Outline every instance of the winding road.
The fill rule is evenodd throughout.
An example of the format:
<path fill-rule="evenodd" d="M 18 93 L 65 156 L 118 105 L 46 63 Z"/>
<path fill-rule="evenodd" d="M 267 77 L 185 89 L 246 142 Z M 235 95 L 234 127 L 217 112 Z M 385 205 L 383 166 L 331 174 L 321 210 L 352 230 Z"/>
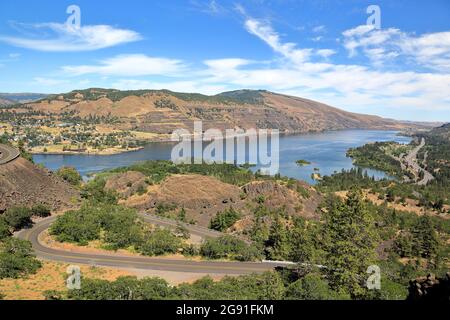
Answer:
<path fill-rule="evenodd" d="M 31 242 L 36 255 L 39 259 L 75 264 L 91 265 L 149 270 L 156 270 L 210 274 L 225 274 L 234 275 L 264 272 L 272 269 L 277 266 L 289 265 L 289 263 L 277 262 L 234 262 L 212 261 L 196 261 L 184 259 L 176 259 L 118 255 L 113 253 L 94 253 L 96 254 L 70 251 L 48 247 L 39 240 L 39 235 L 50 227 L 50 225 L 57 219 L 57 215 L 40 220 L 32 228 L 22 230 L 16 234 L 17 237 Z M 197 226 L 185 225 L 191 234 L 197 235 L 203 237 L 218 237 L 221 233 Z M 149 215 L 141 215 L 145 221 L 167 227 L 175 227 L 179 222 Z"/>
<path fill-rule="evenodd" d="M 14 160 L 20 156 L 20 152 L 16 149 L 12 147 L 6 145 L 0 144 L 0 165 L 2 165 L 10 162 Z"/>
<path fill-rule="evenodd" d="M 420 144 L 412 150 L 411 151 L 410 153 L 405 156 L 404 161 L 406 162 L 407 166 L 411 168 L 417 175 L 421 172 L 423 172 L 423 179 L 417 182 L 418 185 L 425 185 L 430 181 L 434 179 L 433 175 L 426 170 L 419 166 L 417 162 L 417 155 L 420 150 L 425 146 L 425 140 L 426 139 L 422 138 Z"/>

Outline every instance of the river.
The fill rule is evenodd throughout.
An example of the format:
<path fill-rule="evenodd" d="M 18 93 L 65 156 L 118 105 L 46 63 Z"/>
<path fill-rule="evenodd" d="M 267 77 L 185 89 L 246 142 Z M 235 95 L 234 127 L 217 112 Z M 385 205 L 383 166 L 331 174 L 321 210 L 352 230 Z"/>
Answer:
<path fill-rule="evenodd" d="M 343 130 L 280 137 L 280 171 L 282 175 L 304 180 L 310 183 L 315 183 L 311 178 L 314 168 L 318 168 L 321 175 L 329 175 L 336 171 L 353 168 L 352 160 L 346 157 L 346 151 L 350 148 L 360 146 L 370 142 L 381 141 L 396 141 L 400 143 L 409 143 L 411 138 L 397 135 L 397 131 L 357 130 Z M 143 150 L 107 156 L 93 155 L 49 155 L 41 154 L 33 156 L 35 163 L 42 164 L 51 170 L 55 170 L 63 166 L 73 166 L 85 177 L 89 174 L 117 167 L 126 166 L 140 161 L 151 160 L 169 160 L 174 143 L 149 143 Z M 379 178 L 387 177 L 384 173 L 376 170 L 367 170 L 369 174 Z M 299 167 L 294 161 L 301 159 L 309 161 L 310 165 Z"/>

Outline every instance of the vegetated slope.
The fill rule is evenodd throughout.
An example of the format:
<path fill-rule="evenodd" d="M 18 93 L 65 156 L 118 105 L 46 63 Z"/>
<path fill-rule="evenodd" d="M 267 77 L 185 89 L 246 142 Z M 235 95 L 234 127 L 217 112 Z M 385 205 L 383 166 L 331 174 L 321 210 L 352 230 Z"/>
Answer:
<path fill-rule="evenodd" d="M 231 208 L 241 213 L 241 224 L 251 224 L 251 219 L 255 211 L 261 203 L 269 210 L 275 211 L 281 209 L 288 215 L 314 219 L 318 217 L 316 210 L 322 198 L 318 192 L 312 187 L 303 182 L 290 179 L 281 180 L 269 179 L 256 180 L 255 178 L 241 186 L 224 182 L 213 176 L 187 173 L 170 175 L 159 183 L 148 185 L 144 174 L 134 171 L 129 171 L 122 173 L 114 174 L 107 179 L 105 186 L 106 190 L 119 192 L 123 204 L 160 215 L 175 218 L 180 218 L 181 210 L 185 221 L 194 221 L 202 226 L 208 226 L 210 221 L 218 214 Z"/>
<path fill-rule="evenodd" d="M 418 134 L 419 138 L 421 136 L 427 138 L 434 137 L 438 137 L 444 140 L 449 140 L 450 142 L 450 123 L 448 123 L 436 128 L 434 128 L 428 132 Z"/>
<path fill-rule="evenodd" d="M 73 206 L 75 201 L 79 198 L 79 193 L 67 183 L 54 175 L 50 172 L 33 164 L 24 158 L 19 158 L 6 164 L 0 165 L 0 212 L 5 211 L 7 208 L 15 206 L 31 206 L 37 204 L 44 204 L 54 210 Z"/>
<path fill-rule="evenodd" d="M 179 93 L 166 90 L 153 90 L 123 91 L 108 89 L 85 89 L 59 95 L 52 95 L 35 103 L 27 104 L 29 108 L 38 111 L 62 115 L 67 120 L 68 116 L 85 118 L 92 117 L 113 117 L 119 128 L 158 133 L 171 133 L 174 129 L 185 128 L 192 130 L 192 121 L 197 120 L 203 120 L 204 129 L 213 128 L 224 129 L 238 127 L 246 129 L 253 128 L 259 128 L 278 129 L 283 132 L 305 132 L 353 128 L 364 129 L 400 129 L 417 126 L 415 124 L 386 119 L 380 117 L 351 113 L 317 102 L 301 98 L 273 93 L 266 91 L 244 90 L 227 92 L 213 96 L 209 96 L 192 93 Z"/>

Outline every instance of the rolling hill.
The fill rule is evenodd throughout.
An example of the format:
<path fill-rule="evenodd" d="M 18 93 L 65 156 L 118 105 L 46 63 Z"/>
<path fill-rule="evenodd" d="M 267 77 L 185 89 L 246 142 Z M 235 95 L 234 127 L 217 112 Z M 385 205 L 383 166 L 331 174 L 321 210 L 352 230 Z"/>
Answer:
<path fill-rule="evenodd" d="M 202 120 L 204 130 L 211 128 L 225 129 L 239 127 L 244 129 L 253 128 L 277 129 L 285 133 L 301 133 L 327 130 L 352 129 L 388 129 L 397 130 L 421 125 L 412 123 L 397 121 L 369 115 L 358 114 L 345 111 L 311 100 L 259 90 L 242 90 L 222 93 L 214 96 L 209 96 L 192 93 L 179 93 L 166 90 L 154 90 L 122 91 L 110 89 L 93 89 L 77 90 L 66 94 L 54 95 L 49 96 L 36 102 L 26 104 L 27 108 L 38 112 L 79 118 L 100 117 L 113 119 L 119 129 L 166 134 L 170 133 L 175 129 L 184 128 L 192 130 L 192 124 L 194 120 Z"/>

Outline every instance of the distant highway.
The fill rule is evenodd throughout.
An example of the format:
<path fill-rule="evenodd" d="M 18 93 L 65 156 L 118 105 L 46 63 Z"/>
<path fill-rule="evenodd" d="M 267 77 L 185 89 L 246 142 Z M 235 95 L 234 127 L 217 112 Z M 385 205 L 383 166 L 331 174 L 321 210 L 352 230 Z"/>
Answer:
<path fill-rule="evenodd" d="M 12 147 L 6 145 L 0 144 L 0 165 L 2 165 L 10 162 L 14 160 L 20 156 L 20 152 L 16 149 Z"/>
<path fill-rule="evenodd" d="M 404 159 L 408 167 L 412 169 L 418 176 L 421 171 L 424 174 L 423 179 L 417 182 L 418 185 L 425 185 L 430 181 L 434 179 L 433 175 L 429 172 L 418 165 L 417 160 L 417 155 L 420 150 L 425 146 L 425 140 L 426 139 L 422 138 L 420 144 L 412 150 L 411 151 L 410 153 L 406 155 Z"/>
<path fill-rule="evenodd" d="M 39 259 L 75 264 L 79 264 L 138 269 L 149 270 L 157 270 L 194 273 L 211 274 L 227 274 L 234 275 L 265 272 L 264 271 L 271 270 L 277 266 L 289 265 L 291 263 L 275 262 L 235 262 L 213 261 L 196 261 L 184 259 L 173 259 L 138 256 L 127 256 L 115 254 L 91 253 L 74 252 L 65 250 L 51 248 L 44 245 L 39 241 L 39 235 L 47 229 L 56 220 L 57 216 L 53 216 L 37 222 L 33 228 L 20 231 L 16 236 L 31 242 L 36 255 Z M 192 233 L 203 237 L 211 235 L 217 237 L 219 233 L 196 226 L 189 226 L 188 224 L 187 229 Z M 161 221 L 152 216 L 143 218 L 145 221 L 158 224 L 165 226 L 175 226 L 177 222 L 165 220 Z"/>

